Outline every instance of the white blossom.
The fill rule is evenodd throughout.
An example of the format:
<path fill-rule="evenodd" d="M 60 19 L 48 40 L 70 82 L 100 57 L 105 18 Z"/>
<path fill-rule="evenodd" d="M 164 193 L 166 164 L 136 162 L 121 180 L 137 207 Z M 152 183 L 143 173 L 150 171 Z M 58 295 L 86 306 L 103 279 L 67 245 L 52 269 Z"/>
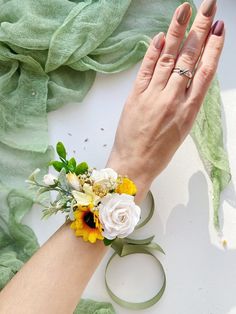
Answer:
<path fill-rule="evenodd" d="M 51 186 L 55 184 L 58 180 L 57 177 L 49 173 L 45 175 L 44 176 L 43 181 L 46 186 Z"/>
<path fill-rule="evenodd" d="M 115 181 L 116 181 L 118 176 L 118 175 L 113 169 L 109 168 L 105 168 L 100 170 L 95 170 L 95 169 L 92 171 L 91 178 L 94 182 L 95 183 L 100 183 L 104 181 L 110 181 L 108 180 Z"/>
<path fill-rule="evenodd" d="M 120 238 L 124 238 L 133 232 L 135 227 L 140 219 L 141 210 L 140 207 L 135 204 L 133 196 L 126 194 L 119 194 L 115 193 L 113 194 L 109 194 L 102 198 L 99 207 L 99 218 L 103 226 L 104 231 L 102 233 L 104 237 L 111 240 L 116 238 L 116 237 Z"/>

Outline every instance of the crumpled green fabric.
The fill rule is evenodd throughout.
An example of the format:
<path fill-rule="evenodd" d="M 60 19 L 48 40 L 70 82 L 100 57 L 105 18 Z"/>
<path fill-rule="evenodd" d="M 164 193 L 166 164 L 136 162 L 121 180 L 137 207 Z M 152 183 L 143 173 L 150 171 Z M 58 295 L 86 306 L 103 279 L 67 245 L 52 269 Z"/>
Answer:
<path fill-rule="evenodd" d="M 143 57 L 151 37 L 160 31 L 167 31 L 174 9 L 185 0 L 83 0 L 36 0 L 0 0 L 0 158 L 0 250 L 1 254 L 0 287 L 4 285 L 30 256 L 34 253 L 38 246 L 36 238 L 30 228 L 21 224 L 22 217 L 31 208 L 33 196 L 26 190 L 25 179 L 33 169 L 39 167 L 46 171 L 48 161 L 51 159 L 51 151 L 48 147 L 47 112 L 54 110 L 69 102 L 81 102 L 93 84 L 96 72 L 113 73 L 127 69 L 136 63 Z M 223 148 L 222 136 L 220 91 L 216 79 L 210 90 L 192 131 L 192 135 L 213 183 L 214 193 L 215 225 L 219 228 L 218 213 L 220 192 L 230 180 L 230 174 L 227 156 Z"/>
<path fill-rule="evenodd" d="M 99 302 L 89 299 L 82 299 L 75 309 L 74 314 L 115 314 L 115 311 L 113 307 L 110 303 L 104 302 Z"/>
<path fill-rule="evenodd" d="M 197 119 L 191 132 L 192 137 L 198 149 L 201 158 L 212 182 L 213 190 L 213 208 L 214 212 L 213 217 L 215 228 L 220 231 L 220 222 L 218 213 L 220 204 L 220 197 L 221 193 L 231 180 L 231 176 L 228 158 L 226 151 L 224 149 L 223 134 L 221 116 L 221 100 L 219 83 L 216 77 L 215 78 L 206 97 L 203 105 L 198 115 Z"/>
<path fill-rule="evenodd" d="M 51 147 L 44 153 L 29 152 L 17 150 L 6 146 L 5 144 L 0 143 L 0 169 L 1 174 L 0 179 L 0 291 L 4 286 L 39 247 L 37 239 L 31 228 L 21 223 L 21 221 L 25 214 L 32 208 L 34 196 L 30 190 L 28 190 L 27 185 L 24 181 L 26 174 L 35 169 L 35 158 L 39 167 L 41 167 L 43 172 L 46 171 L 47 165 L 53 156 Z"/>

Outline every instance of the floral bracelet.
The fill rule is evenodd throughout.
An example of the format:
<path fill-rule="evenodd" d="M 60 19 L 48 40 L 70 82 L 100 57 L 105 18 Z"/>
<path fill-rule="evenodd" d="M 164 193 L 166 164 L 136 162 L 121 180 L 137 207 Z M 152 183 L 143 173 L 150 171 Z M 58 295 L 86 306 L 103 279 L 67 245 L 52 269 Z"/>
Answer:
<path fill-rule="evenodd" d="M 56 199 L 48 204 L 40 203 L 44 206 L 43 213 L 43 218 L 48 217 L 60 211 L 66 214 L 66 220 L 71 222 L 70 228 L 74 230 L 76 236 L 83 237 L 83 241 L 88 241 L 94 244 L 97 240 L 103 240 L 105 245 L 109 245 L 117 238 L 125 238 L 133 232 L 140 219 L 141 211 L 140 207 L 135 204 L 134 199 L 137 189 L 133 181 L 126 176 L 118 175 L 113 169 L 109 168 L 98 170 L 91 168 L 84 162 L 78 164 L 74 158 L 67 160 L 67 153 L 63 144 L 59 141 L 56 148 L 61 161 L 53 161 L 50 163 L 59 173 L 58 177 L 49 173 L 44 176 L 41 183 L 36 177 L 41 169 L 37 169 L 32 173 L 27 182 L 37 189 L 38 198 L 42 194 L 51 191 L 57 191 Z"/>
<path fill-rule="evenodd" d="M 74 231 L 76 236 L 83 237 L 83 240 L 94 243 L 98 240 L 103 240 L 105 245 L 110 245 L 115 251 L 108 261 L 105 270 L 105 285 L 108 293 L 112 299 L 119 305 L 128 309 L 137 310 L 149 308 L 160 300 L 165 290 L 166 284 L 166 277 L 164 269 L 160 261 L 154 254 L 155 251 L 164 254 L 163 250 L 159 245 L 153 241 L 154 236 L 144 239 L 133 239 L 128 237 L 133 231 L 146 225 L 153 215 L 155 205 L 153 196 L 150 191 L 151 199 L 151 206 L 146 217 L 140 221 L 141 212 L 141 208 L 135 204 L 134 199 L 137 189 L 133 181 L 126 176 L 118 175 L 113 169 L 109 168 L 98 170 L 89 167 L 86 162 L 77 163 L 74 158 L 67 160 L 67 153 L 63 144 L 60 142 L 55 146 L 60 159 L 49 162 L 59 174 L 56 176 L 50 173 L 40 177 L 40 169 L 36 169 L 31 175 L 27 181 L 33 189 L 37 192 L 36 197 L 37 201 L 44 207 L 43 212 L 43 219 L 59 212 L 65 213 L 66 221 L 70 222 L 70 226 Z M 158 269 L 162 275 L 162 281 L 161 288 L 149 299 L 142 302 L 129 302 L 120 298 L 111 289 L 107 275 L 108 270 L 116 255 L 122 258 L 132 254 L 145 254 L 151 256 L 155 259 Z M 52 192 L 56 192 L 54 201 L 50 202 L 48 192 Z M 51 195 L 54 199 L 54 193 Z"/>

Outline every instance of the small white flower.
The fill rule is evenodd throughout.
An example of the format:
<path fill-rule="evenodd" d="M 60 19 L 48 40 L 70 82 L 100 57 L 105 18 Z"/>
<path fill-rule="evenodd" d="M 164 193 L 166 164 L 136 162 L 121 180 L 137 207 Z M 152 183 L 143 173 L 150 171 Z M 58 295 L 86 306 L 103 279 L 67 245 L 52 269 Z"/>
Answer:
<path fill-rule="evenodd" d="M 79 179 L 77 175 L 73 173 L 68 173 L 66 176 L 66 177 L 68 181 L 70 186 L 75 190 L 80 191 L 81 189 L 81 185 Z"/>
<path fill-rule="evenodd" d="M 140 207 L 135 204 L 133 196 L 125 194 L 118 194 L 109 194 L 102 198 L 99 207 L 99 218 L 103 226 L 104 230 L 102 234 L 106 238 L 111 240 L 117 237 L 122 238 L 126 237 L 133 232 L 135 227 L 140 219 L 141 210 Z"/>
<path fill-rule="evenodd" d="M 116 181 L 118 176 L 118 175 L 113 169 L 109 168 L 105 168 L 100 170 L 95 170 L 95 169 L 92 171 L 91 178 L 94 182 L 95 183 L 101 183 L 103 181 L 107 181 L 111 180 L 112 181 Z"/>
<path fill-rule="evenodd" d="M 45 175 L 44 176 L 43 181 L 45 185 L 49 186 L 53 185 L 58 181 L 57 177 L 49 173 Z"/>

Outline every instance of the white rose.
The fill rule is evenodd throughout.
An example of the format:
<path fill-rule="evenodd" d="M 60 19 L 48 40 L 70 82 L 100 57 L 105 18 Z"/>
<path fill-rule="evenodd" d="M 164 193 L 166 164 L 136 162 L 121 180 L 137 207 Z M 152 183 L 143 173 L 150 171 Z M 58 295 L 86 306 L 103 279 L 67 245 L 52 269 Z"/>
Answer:
<path fill-rule="evenodd" d="M 91 178 L 95 183 L 99 183 L 103 181 L 107 181 L 111 180 L 113 181 L 117 180 L 118 175 L 113 169 L 109 168 L 105 168 L 100 170 L 95 170 L 95 169 L 92 171 Z"/>
<path fill-rule="evenodd" d="M 45 175 L 44 176 L 43 181 L 45 185 L 49 186 L 54 185 L 57 181 L 58 180 L 57 177 L 49 173 Z"/>
<path fill-rule="evenodd" d="M 81 185 L 79 179 L 76 174 L 72 173 L 68 173 L 66 176 L 66 177 L 68 181 L 70 186 L 74 189 L 78 191 L 82 190 L 81 189 Z"/>
<path fill-rule="evenodd" d="M 135 227 L 140 219 L 141 210 L 140 207 L 135 204 L 133 196 L 125 194 L 118 194 L 114 193 L 116 194 L 111 194 L 107 195 L 101 199 L 101 203 L 99 206 L 99 218 L 103 226 L 104 231 L 102 233 L 104 237 L 111 240 L 117 237 L 122 238 L 126 237 L 133 232 Z"/>

